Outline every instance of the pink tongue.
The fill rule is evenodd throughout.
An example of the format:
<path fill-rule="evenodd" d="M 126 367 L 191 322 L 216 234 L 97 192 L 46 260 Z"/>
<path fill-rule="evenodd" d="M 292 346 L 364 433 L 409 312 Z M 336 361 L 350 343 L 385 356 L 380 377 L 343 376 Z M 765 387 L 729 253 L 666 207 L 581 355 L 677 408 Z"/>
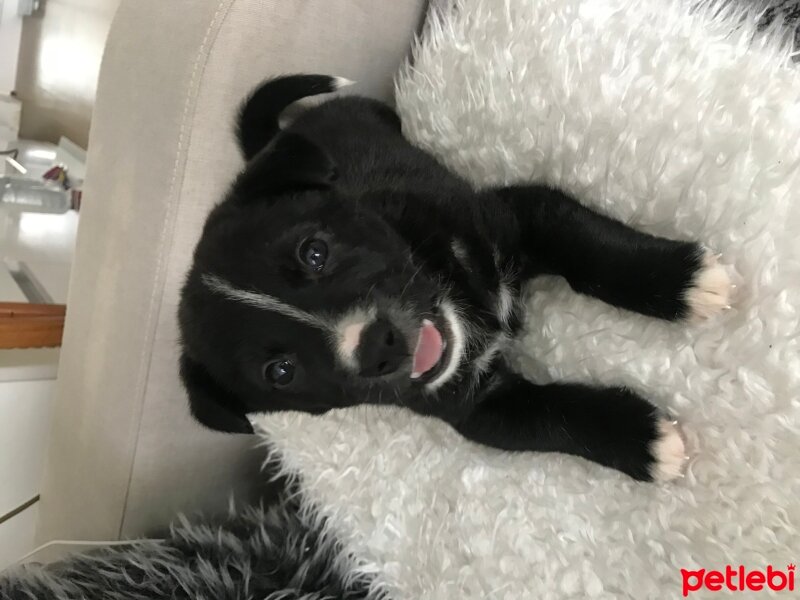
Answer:
<path fill-rule="evenodd" d="M 443 350 L 443 342 L 441 334 L 430 321 L 424 320 L 420 333 L 413 359 L 413 372 L 412 377 L 417 377 L 425 373 L 435 366 L 441 358 Z"/>

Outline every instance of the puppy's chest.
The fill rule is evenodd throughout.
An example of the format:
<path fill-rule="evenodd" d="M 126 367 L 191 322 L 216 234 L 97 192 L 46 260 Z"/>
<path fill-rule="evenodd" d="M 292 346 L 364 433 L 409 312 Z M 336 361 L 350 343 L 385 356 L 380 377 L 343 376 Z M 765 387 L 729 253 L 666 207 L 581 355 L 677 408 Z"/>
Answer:
<path fill-rule="evenodd" d="M 449 253 L 452 259 L 451 283 L 468 301 L 470 310 L 477 312 L 488 329 L 510 336 L 514 334 L 518 328 L 518 288 L 514 274 L 495 246 L 483 243 L 471 243 L 461 237 L 452 237 L 449 244 Z"/>
<path fill-rule="evenodd" d="M 465 308 L 473 314 L 466 315 L 471 324 L 472 350 L 468 357 L 473 375 L 477 377 L 491 370 L 496 360 L 502 357 L 509 344 L 520 328 L 521 310 L 518 287 L 513 271 L 494 246 L 484 243 L 470 244 L 462 238 L 454 237 L 450 240 L 449 249 L 454 265 L 453 285 L 461 288 L 462 295 L 467 299 L 469 306 Z"/>

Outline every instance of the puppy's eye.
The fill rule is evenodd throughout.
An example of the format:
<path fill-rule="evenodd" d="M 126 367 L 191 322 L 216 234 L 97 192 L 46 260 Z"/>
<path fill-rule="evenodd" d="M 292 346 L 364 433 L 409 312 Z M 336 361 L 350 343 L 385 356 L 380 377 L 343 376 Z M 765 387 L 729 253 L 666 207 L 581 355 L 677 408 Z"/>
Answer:
<path fill-rule="evenodd" d="M 301 262 L 310 269 L 315 272 L 320 272 L 324 269 L 328 255 L 328 247 L 325 242 L 317 238 L 313 238 L 307 240 L 301 244 L 298 251 L 298 255 Z"/>
<path fill-rule="evenodd" d="M 264 366 L 263 373 L 265 379 L 274 385 L 279 386 L 285 386 L 291 383 L 294 377 L 295 366 L 290 360 L 282 359 L 268 363 Z"/>

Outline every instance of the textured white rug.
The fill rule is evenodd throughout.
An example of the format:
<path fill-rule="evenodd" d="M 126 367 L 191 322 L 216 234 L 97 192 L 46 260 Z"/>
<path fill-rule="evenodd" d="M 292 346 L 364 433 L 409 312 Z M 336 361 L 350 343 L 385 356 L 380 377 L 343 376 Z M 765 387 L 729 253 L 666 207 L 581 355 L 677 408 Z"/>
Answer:
<path fill-rule="evenodd" d="M 642 391 L 680 418 L 692 457 L 685 480 L 663 486 L 636 483 L 612 471 L 563 455 L 506 454 L 467 443 L 445 425 L 398 411 L 361 408 L 318 417 L 289 414 L 265 416 L 260 423 L 289 469 L 302 474 L 308 499 L 321 505 L 353 547 L 381 568 L 397 599 L 680 598 L 682 568 L 780 568 L 800 559 L 800 197 L 800 73 L 787 62 L 788 50 L 775 42 L 751 41 L 754 29 L 735 15 L 703 10 L 690 13 L 691 0 L 458 0 L 453 8 L 430 20 L 414 65 L 398 78 L 398 102 L 408 136 L 479 185 L 535 179 L 564 187 L 589 204 L 652 233 L 701 240 L 722 253 L 737 286 L 734 310 L 702 326 L 671 325 L 628 313 L 574 294 L 558 279 L 538 282 L 531 290 L 527 333 L 520 345 L 519 367 L 533 378 L 622 383 Z M 718 597 L 714 592 L 697 591 L 692 597 Z"/>

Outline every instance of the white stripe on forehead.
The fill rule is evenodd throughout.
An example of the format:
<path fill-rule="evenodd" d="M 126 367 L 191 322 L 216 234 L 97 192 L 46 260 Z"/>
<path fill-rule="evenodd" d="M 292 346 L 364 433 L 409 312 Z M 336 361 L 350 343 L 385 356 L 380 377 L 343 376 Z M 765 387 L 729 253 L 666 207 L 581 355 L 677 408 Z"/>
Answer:
<path fill-rule="evenodd" d="M 267 294 L 239 289 L 223 279 L 214 275 L 204 274 L 201 278 L 204 284 L 212 291 L 222 295 L 231 300 L 259 309 L 271 311 L 286 316 L 295 320 L 328 331 L 331 325 L 323 318 L 290 305 L 272 296 Z"/>

